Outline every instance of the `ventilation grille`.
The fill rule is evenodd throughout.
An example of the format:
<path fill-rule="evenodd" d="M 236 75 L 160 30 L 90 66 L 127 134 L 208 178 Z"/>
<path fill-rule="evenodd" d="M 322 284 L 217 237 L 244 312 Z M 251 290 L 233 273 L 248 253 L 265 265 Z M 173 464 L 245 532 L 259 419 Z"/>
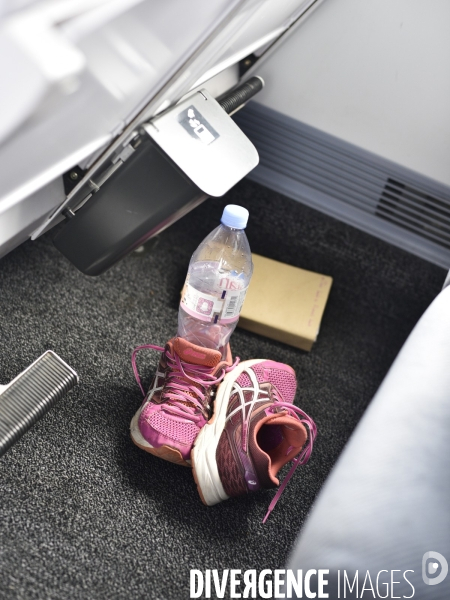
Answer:
<path fill-rule="evenodd" d="M 250 178 L 288 196 L 318 209 L 444 267 L 450 267 L 450 189 L 398 165 L 256 103 L 250 103 L 247 107 L 235 115 L 235 120 L 257 148 L 260 156 L 260 165 L 250 174 Z"/>
<path fill-rule="evenodd" d="M 420 191 L 396 180 L 388 178 L 376 211 L 378 216 L 403 228 L 418 234 L 428 240 L 440 245 L 444 248 L 450 249 L 450 203 Z"/>

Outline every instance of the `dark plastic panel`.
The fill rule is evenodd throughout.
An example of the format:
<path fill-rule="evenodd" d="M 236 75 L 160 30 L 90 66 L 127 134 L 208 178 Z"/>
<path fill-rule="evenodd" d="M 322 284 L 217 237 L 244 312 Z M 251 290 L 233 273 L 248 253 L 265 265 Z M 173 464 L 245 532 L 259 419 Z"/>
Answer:
<path fill-rule="evenodd" d="M 54 238 L 54 244 L 79 270 L 88 275 L 100 275 L 127 254 L 200 203 L 206 196 L 155 144 L 150 138 L 145 138 L 128 159 L 75 214 Z"/>

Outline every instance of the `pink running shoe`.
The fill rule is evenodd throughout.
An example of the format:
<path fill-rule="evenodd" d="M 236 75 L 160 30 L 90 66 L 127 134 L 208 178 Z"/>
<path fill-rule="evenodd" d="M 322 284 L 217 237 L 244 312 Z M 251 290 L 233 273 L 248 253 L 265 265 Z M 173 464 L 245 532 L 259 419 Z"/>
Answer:
<path fill-rule="evenodd" d="M 270 505 L 264 521 L 265 522 L 298 465 L 305 464 L 309 459 L 317 432 L 315 424 L 304 412 L 293 404 L 296 388 L 295 373 L 289 366 L 271 361 L 252 360 L 241 363 L 225 377 L 218 389 L 215 401 L 214 414 L 210 421 L 202 430 L 195 441 L 191 456 L 194 476 L 201 499 L 207 505 L 213 505 L 232 496 L 236 496 L 263 489 L 275 488 L 280 485 L 277 474 L 286 463 L 293 461 L 291 468 Z"/>
<path fill-rule="evenodd" d="M 238 364 L 239 358 L 233 363 L 229 344 L 225 361 L 219 351 L 198 346 L 178 337 L 169 341 L 164 348 L 153 345 L 146 345 L 136 348 L 132 355 L 132 364 L 134 373 L 144 397 L 143 403 L 131 421 L 130 429 L 133 442 L 142 449 L 163 459 L 185 466 L 190 466 L 190 455 L 193 443 L 199 432 L 211 416 L 211 405 L 216 387 L 226 374 Z M 137 369 L 135 359 L 136 353 L 144 349 L 153 349 L 163 353 L 149 392 L 145 394 Z"/>

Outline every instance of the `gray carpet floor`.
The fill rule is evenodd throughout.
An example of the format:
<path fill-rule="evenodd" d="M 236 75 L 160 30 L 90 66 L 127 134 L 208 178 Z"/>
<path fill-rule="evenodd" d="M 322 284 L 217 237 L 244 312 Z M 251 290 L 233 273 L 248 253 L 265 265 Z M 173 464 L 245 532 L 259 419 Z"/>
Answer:
<path fill-rule="evenodd" d="M 0 261 L 0 384 L 9 381 L 48 348 L 54 350 L 80 374 L 80 384 L 0 459 L 0 599 L 17 599 L 180 599 L 189 597 L 189 569 L 281 569 L 320 488 L 411 329 L 442 286 L 445 271 L 363 233 L 250 182 L 244 180 L 225 197 L 207 201 L 161 235 L 140 254 L 133 253 L 101 277 L 93 279 L 80 274 L 51 245 L 52 232 L 37 241 L 25 243 Z M 261 522 L 274 492 L 263 492 L 207 508 L 200 502 L 190 470 L 157 459 L 134 446 L 129 437 L 129 423 L 142 398 L 134 380 L 129 357 L 134 346 L 145 343 L 163 344 L 176 332 L 179 295 L 191 254 L 202 239 L 218 224 L 224 204 L 240 203 L 251 211 L 247 234 L 253 251 L 290 264 L 333 276 L 334 282 L 317 343 L 310 354 L 238 329 L 232 337 L 232 350 L 243 359 L 260 357 L 288 363 L 296 370 L 299 385 L 296 402 L 315 419 L 320 433 L 309 465 L 297 471 L 265 526 Z M 140 355 L 139 366 L 148 385 L 159 357 L 151 352 Z"/>

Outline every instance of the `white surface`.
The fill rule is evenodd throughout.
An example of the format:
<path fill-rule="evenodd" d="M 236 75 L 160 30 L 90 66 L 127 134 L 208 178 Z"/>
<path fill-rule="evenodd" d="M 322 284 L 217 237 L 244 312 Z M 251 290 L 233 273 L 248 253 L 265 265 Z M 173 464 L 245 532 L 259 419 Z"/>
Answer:
<path fill-rule="evenodd" d="M 211 3 L 206 0 L 173 0 L 169 3 L 159 0 L 10 0 L 0 1 L 0 78 L 6 86 L 1 100 L 0 123 L 0 212 L 36 193 L 54 178 L 77 164 L 84 167 L 93 163 L 113 140 L 118 145 L 132 132 L 127 130 L 155 115 L 159 111 L 175 103 L 199 81 L 232 64 L 252 48 L 256 48 L 288 25 L 294 14 L 302 11 L 311 0 L 220 0 Z M 28 236 L 28 232 L 20 236 L 21 223 L 16 221 L 14 234 L 17 245 Z M 0 257 L 11 245 L 12 233 L 7 240 L 0 238 Z M 49 224 L 46 220 L 36 224 L 35 236 L 41 233 Z M 235 82 L 230 69 L 229 76 Z"/>
<path fill-rule="evenodd" d="M 282 46 L 268 58 L 258 71 L 267 84 L 258 97 L 258 102 L 450 186 L 450 2 L 443 0 L 428 2 L 416 0 L 326 0 Z"/>
<path fill-rule="evenodd" d="M 230 65 L 239 61 L 276 38 L 301 14 L 309 7 L 314 0 L 266 0 L 250 0 L 240 12 L 239 16 L 234 20 L 240 26 L 226 32 L 226 44 L 222 45 L 220 54 L 203 74 L 195 84 L 199 85 Z"/>
<path fill-rule="evenodd" d="M 65 196 L 63 182 L 62 178 L 59 177 L 46 184 L 35 192 L 18 202 L 0 202 L 0 256 L 2 256 L 10 251 L 27 238 L 34 230 L 39 222 L 54 210 L 63 200 Z"/>
<path fill-rule="evenodd" d="M 182 0 L 173 0 L 170 4 L 154 0 L 101 0 L 89 1 L 41 0 L 0 19 L 0 78 L 8 88 L 1 98 L 0 134 L 5 136 L 0 143 L 0 257 L 28 237 L 64 198 L 64 192 L 57 201 L 54 193 L 48 199 L 44 188 L 66 171 L 101 150 L 161 88 L 241 0 L 206 3 L 202 0 L 186 3 Z M 73 50 L 83 63 L 68 65 L 59 61 L 57 47 Z M 188 71 L 180 85 L 189 89 L 189 76 L 195 81 L 196 76 Z M 198 13 L 195 23 L 185 27 L 193 10 Z M 41 29 L 29 26 L 38 18 Z M 33 43 L 40 51 L 38 56 L 33 53 Z M 30 27 L 34 35 L 27 37 Z M 92 10 L 83 12 L 88 4 Z"/>

